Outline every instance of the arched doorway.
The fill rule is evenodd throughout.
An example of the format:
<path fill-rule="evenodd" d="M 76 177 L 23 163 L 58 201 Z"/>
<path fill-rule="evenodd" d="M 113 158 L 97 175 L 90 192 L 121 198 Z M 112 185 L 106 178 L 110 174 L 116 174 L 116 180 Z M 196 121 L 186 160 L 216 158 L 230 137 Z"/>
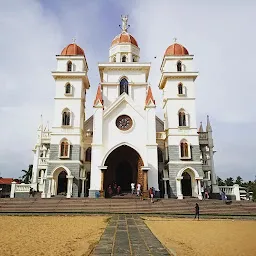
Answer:
<path fill-rule="evenodd" d="M 58 176 L 58 182 L 57 191 L 57 195 L 66 195 L 67 191 L 67 177 L 66 179 L 67 174 L 64 170 L 60 172 Z"/>
<path fill-rule="evenodd" d="M 182 192 L 183 196 L 192 196 L 192 192 L 191 177 L 189 173 L 187 172 L 185 172 L 182 174 L 183 178 L 181 181 L 182 188 Z"/>
<path fill-rule="evenodd" d="M 116 168 L 116 183 L 121 187 L 123 191 L 129 191 L 130 189 L 130 185 L 133 181 L 133 168 L 131 164 L 127 161 L 125 160 L 121 162 L 120 162 Z"/>
<path fill-rule="evenodd" d="M 104 165 L 108 167 L 107 168 L 104 174 L 104 178 L 103 187 L 105 192 L 109 185 L 111 185 L 115 182 L 119 186 L 121 187 L 122 192 L 131 192 L 131 183 L 141 183 L 143 186 L 143 174 L 141 168 L 143 166 L 143 162 L 140 156 L 137 151 L 130 147 L 126 145 L 122 145 L 111 152 L 107 158 Z"/>

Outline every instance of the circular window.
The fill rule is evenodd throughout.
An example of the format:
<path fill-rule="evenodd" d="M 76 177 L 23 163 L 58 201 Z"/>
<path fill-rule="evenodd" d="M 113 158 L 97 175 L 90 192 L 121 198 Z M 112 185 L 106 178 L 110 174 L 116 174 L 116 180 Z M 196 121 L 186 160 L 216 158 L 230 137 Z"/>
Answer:
<path fill-rule="evenodd" d="M 116 120 L 116 125 L 120 130 L 124 130 L 125 131 L 131 128 L 133 123 L 131 118 L 127 115 L 123 115 L 119 116 Z"/>

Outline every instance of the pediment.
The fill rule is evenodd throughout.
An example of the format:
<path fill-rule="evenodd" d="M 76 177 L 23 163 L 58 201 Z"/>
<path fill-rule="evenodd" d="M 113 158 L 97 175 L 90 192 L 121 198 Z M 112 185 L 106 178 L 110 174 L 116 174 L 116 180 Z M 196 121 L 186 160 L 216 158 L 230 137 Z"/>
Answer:
<path fill-rule="evenodd" d="M 111 113 L 117 109 L 117 107 L 123 104 L 127 104 L 131 106 L 143 119 L 144 117 L 144 111 L 142 111 L 135 106 L 134 102 L 131 98 L 130 96 L 125 93 L 124 93 L 118 97 L 104 112 L 103 116 L 104 118 L 108 116 Z"/>

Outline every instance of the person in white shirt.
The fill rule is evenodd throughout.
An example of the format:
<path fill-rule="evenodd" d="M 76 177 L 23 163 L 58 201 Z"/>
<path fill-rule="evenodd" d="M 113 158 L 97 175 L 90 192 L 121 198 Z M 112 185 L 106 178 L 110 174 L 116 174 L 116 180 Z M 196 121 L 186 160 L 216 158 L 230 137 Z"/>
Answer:
<path fill-rule="evenodd" d="M 141 184 L 139 182 L 137 185 L 137 196 L 140 196 Z"/>
<path fill-rule="evenodd" d="M 131 193 L 134 194 L 135 187 L 135 183 L 132 182 L 131 185 Z"/>

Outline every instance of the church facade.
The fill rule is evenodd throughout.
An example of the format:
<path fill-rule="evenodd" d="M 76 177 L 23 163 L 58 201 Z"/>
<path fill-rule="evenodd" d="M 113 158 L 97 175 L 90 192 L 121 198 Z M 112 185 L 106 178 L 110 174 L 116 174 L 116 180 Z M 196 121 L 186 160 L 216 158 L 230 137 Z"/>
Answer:
<path fill-rule="evenodd" d="M 208 116 L 205 132 L 201 124 L 197 129 L 195 101 L 195 83 L 198 73 L 193 68 L 193 57 L 184 46 L 175 42 L 166 49 L 160 69 L 159 93 L 162 92 L 164 121 L 156 116 L 156 103 L 148 80 L 151 64 L 140 60 L 140 49 L 136 40 L 132 35 L 128 33 L 127 16 L 122 16 L 122 31 L 113 39 L 109 51 L 109 61 L 98 64 L 100 79 L 93 106 L 94 114 L 90 117 L 86 118 L 86 93 L 90 88 L 90 83 L 88 77 L 88 64 L 83 50 L 74 42 L 63 49 L 60 55 L 56 55 L 57 67 L 52 73 L 56 86 L 53 124 L 51 130 L 41 124 L 38 129 L 37 142 L 34 151 L 33 173 L 31 186 L 41 192 L 41 198 L 48 198 L 61 195 L 68 197 L 91 197 L 104 196 L 108 186 L 115 182 L 126 192 L 130 191 L 131 182 L 141 185 L 146 198 L 149 188 L 154 187 L 158 196 L 166 198 L 176 198 L 181 199 L 187 196 L 202 198 L 202 187 L 209 189 L 213 193 L 218 193 L 214 168 L 212 131 Z"/>

